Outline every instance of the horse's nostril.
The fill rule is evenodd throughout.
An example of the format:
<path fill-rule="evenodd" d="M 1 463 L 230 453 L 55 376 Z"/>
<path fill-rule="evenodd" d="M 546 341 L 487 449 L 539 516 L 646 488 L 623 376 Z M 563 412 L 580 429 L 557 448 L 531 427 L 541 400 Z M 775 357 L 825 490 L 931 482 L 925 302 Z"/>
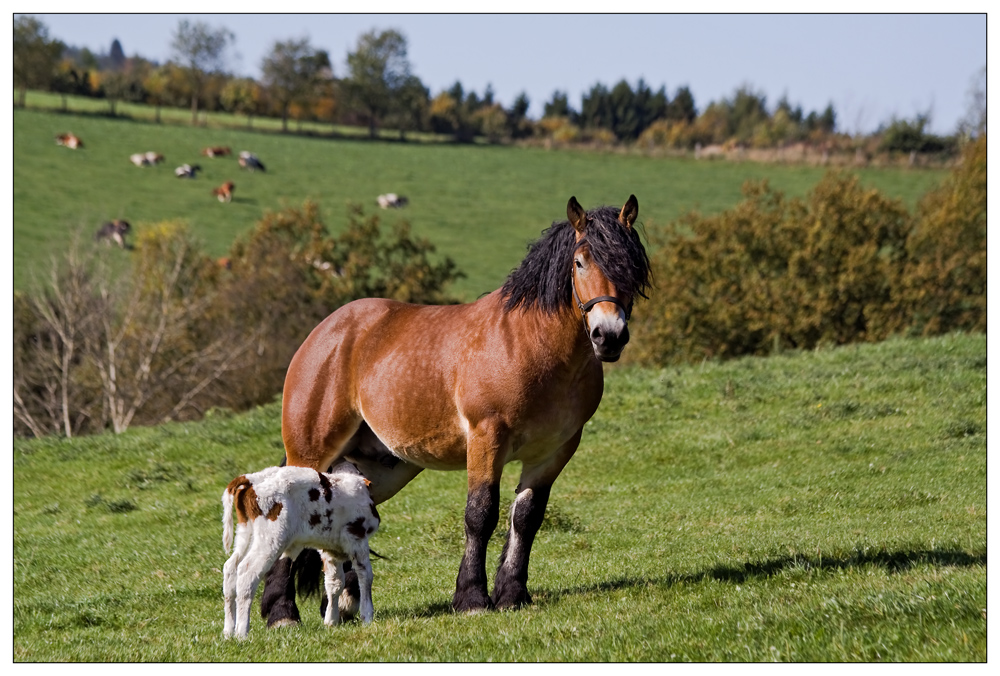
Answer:
<path fill-rule="evenodd" d="M 603 343 L 604 335 L 600 328 L 595 326 L 591 332 L 591 339 L 595 344 L 599 344 Z"/>

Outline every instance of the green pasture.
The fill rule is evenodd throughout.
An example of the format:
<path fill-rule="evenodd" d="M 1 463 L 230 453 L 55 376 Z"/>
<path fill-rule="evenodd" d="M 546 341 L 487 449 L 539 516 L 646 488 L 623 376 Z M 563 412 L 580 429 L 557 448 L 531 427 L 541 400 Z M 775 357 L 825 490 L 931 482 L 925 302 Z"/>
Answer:
<path fill-rule="evenodd" d="M 318 598 L 300 600 L 301 626 L 268 631 L 255 613 L 248 642 L 222 641 L 220 493 L 232 476 L 276 463 L 282 456 L 278 403 L 238 415 L 217 412 L 199 423 L 173 424 L 77 439 L 14 440 L 13 657 L 18 662 L 47 661 L 808 661 L 986 661 L 987 338 L 955 335 L 663 369 L 609 368 L 603 405 L 587 427 L 581 447 L 553 488 L 548 514 L 533 548 L 529 584 L 535 605 L 516 612 L 456 615 L 448 609 L 462 549 L 465 472 L 426 472 L 379 510 L 384 520 L 371 545 L 387 559 L 375 561 L 375 623 L 327 629 L 318 614 Z M 274 175 L 242 179 L 269 192 L 289 165 L 276 150 L 297 145 L 330 149 L 326 166 L 334 167 L 346 155 L 406 158 L 413 150 L 404 146 L 328 143 L 260 136 L 261 156 L 276 167 Z M 623 169 L 644 160 L 573 154 L 560 156 L 588 202 L 614 198 L 630 181 L 611 172 L 604 181 L 584 178 L 607 161 Z M 428 174 L 444 175 L 448 153 L 468 167 L 517 156 L 537 172 L 557 155 L 502 149 L 427 148 Z M 568 186 L 537 173 L 524 191 L 540 201 Z M 504 508 L 510 505 L 519 467 L 513 464 L 503 479 Z M 91 162 L 101 146 L 95 133 L 93 150 L 58 157 L 60 162 Z M 651 211 L 668 212 L 676 202 L 650 194 Z M 429 216 L 419 196 L 411 214 L 418 223 Z M 502 527 L 489 545 L 491 562 L 499 555 Z M 406 190 L 421 196 L 422 176 L 415 175 Z M 657 161 L 645 166 L 683 174 L 678 167 Z M 503 213 L 524 209 L 488 198 Z M 134 134 L 149 129 L 114 123 Z M 154 182 L 134 171 L 129 180 Z"/>
<path fill-rule="evenodd" d="M 347 205 L 356 203 L 377 212 L 376 195 L 390 191 L 410 197 L 409 208 L 383 213 L 387 223 L 409 219 L 416 234 L 432 240 L 441 255 L 451 256 L 466 275 L 452 291 L 467 301 L 497 287 L 522 258 L 527 244 L 554 220 L 564 219 L 566 201 L 574 194 L 585 207 L 623 203 L 630 193 L 638 195 L 641 223 L 661 225 L 692 209 L 712 214 L 737 203 L 745 180 L 766 178 L 790 195 L 804 195 L 823 175 L 819 168 L 652 157 L 633 152 L 605 152 L 440 143 L 423 137 L 417 142 L 391 141 L 394 132 L 377 141 L 348 136 L 346 129 L 307 124 L 308 135 L 280 134 L 274 120 L 256 120 L 253 132 L 241 127 L 242 119 L 211 114 L 205 127 L 190 127 L 190 111 L 163 109 L 164 124 L 153 124 L 149 107 L 124 105 L 118 109 L 132 119 L 106 117 L 107 102 L 91 101 L 88 114 L 70 114 L 32 109 L 14 111 L 14 288 L 23 289 L 46 268 L 52 256 L 62 254 L 75 235 L 89 240 L 103 220 L 125 218 L 138 230 L 165 219 L 185 219 L 213 256 L 224 256 L 236 236 L 250 229 L 265 211 L 300 205 L 308 198 L 319 202 L 325 221 L 335 233 L 347 224 Z M 901 199 L 910 207 L 945 175 L 939 170 L 859 170 L 864 183 Z M 255 152 L 267 167 L 266 174 L 240 171 L 235 158 L 207 159 L 199 151 L 210 144 Z M 160 167 L 137 168 L 128 161 L 131 154 L 154 150 L 167 159 Z M 54 135 L 71 130 L 82 138 L 86 148 L 76 151 L 54 145 Z M 234 202 L 222 205 L 209 193 L 227 179 L 236 183 Z M 200 163 L 204 170 L 194 181 L 174 178 L 173 169 L 183 163 Z M 29 106 L 44 102 L 42 95 L 31 95 Z M 58 97 L 49 96 L 48 105 L 58 105 Z"/>

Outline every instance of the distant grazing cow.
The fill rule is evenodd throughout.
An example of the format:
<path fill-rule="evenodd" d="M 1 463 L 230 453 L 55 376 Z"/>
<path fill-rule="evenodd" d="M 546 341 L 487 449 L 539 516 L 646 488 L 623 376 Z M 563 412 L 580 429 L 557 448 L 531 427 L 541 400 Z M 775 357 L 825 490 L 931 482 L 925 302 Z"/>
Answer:
<path fill-rule="evenodd" d="M 258 169 L 262 171 L 267 171 L 256 155 L 247 151 L 240 151 L 238 160 L 240 167 L 247 169 L 252 172 Z"/>
<path fill-rule="evenodd" d="M 131 230 L 130 225 L 127 221 L 116 219 L 116 220 L 104 223 L 95 235 L 95 240 L 100 241 L 115 242 L 120 247 L 124 249 L 128 248 L 125 242 L 125 236 Z"/>
<path fill-rule="evenodd" d="M 408 204 L 408 198 L 404 196 L 400 196 L 393 193 L 389 193 L 387 194 L 379 195 L 377 201 L 380 207 L 384 209 L 391 208 L 402 208 Z"/>
<path fill-rule="evenodd" d="M 227 270 L 232 270 L 232 260 L 228 257 L 217 258 L 217 265 L 221 268 Z"/>
<path fill-rule="evenodd" d="M 230 202 L 232 199 L 233 193 L 235 186 L 232 181 L 228 181 L 218 188 L 212 190 L 212 194 L 216 196 L 220 202 Z"/>
<path fill-rule="evenodd" d="M 231 155 L 231 149 L 228 147 L 207 147 L 202 150 L 203 155 L 211 158 Z"/>
<path fill-rule="evenodd" d="M 59 145 L 74 149 L 82 148 L 84 144 L 81 139 L 71 132 L 63 134 L 60 134 L 55 137 L 56 144 Z"/>
<path fill-rule="evenodd" d="M 324 562 L 327 600 L 324 622 L 329 626 L 339 624 L 340 617 L 335 600 L 345 585 L 344 563 L 350 561 L 359 578 L 360 614 L 363 623 L 371 623 L 374 611 L 371 596 L 373 574 L 370 559 L 369 538 L 379 527 L 380 519 L 369 491 L 370 482 L 349 462 L 338 463 L 332 473 L 322 473 L 310 468 L 289 466 L 271 467 L 256 473 L 237 476 L 223 492 L 223 546 L 228 554 L 233 543 L 233 512 L 237 520 L 235 544 L 232 555 L 223 566 L 223 582 L 225 618 L 223 636 L 245 638 L 249 630 L 251 604 L 260 580 L 281 556 L 294 560 L 305 547 L 319 549 Z"/>
<path fill-rule="evenodd" d="M 175 175 L 179 178 L 196 178 L 196 172 L 201 170 L 200 165 L 193 165 L 183 164 L 175 169 Z"/>

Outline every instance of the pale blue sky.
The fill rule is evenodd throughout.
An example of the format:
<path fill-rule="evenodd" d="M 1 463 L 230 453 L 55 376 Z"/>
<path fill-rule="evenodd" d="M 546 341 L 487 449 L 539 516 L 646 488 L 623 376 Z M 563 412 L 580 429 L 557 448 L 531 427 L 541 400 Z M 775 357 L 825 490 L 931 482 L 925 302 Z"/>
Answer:
<path fill-rule="evenodd" d="M 169 59 L 171 35 L 182 17 L 230 29 L 237 37 L 228 59 L 230 71 L 257 77 L 261 61 L 275 41 L 308 36 L 314 46 L 329 51 L 336 75 L 344 75 L 346 54 L 355 48 L 358 36 L 369 29 L 398 29 L 407 37 L 412 68 L 434 95 L 457 81 L 481 95 L 490 83 L 498 100 L 508 107 L 522 90 L 531 100 L 530 116 L 537 118 L 555 90 L 567 91 L 572 107 L 579 109 L 581 95 L 598 81 L 610 87 L 624 77 L 634 86 L 640 76 L 655 90 L 664 84 L 671 98 L 679 86 L 690 86 L 699 112 L 711 101 L 731 96 L 737 87 L 746 83 L 765 94 L 770 108 L 784 95 L 807 112 L 834 104 L 840 131 L 868 133 L 894 116 L 909 118 L 930 110 L 932 132 L 951 133 L 967 110 L 971 80 L 986 64 L 987 31 L 985 14 L 945 15 L 673 15 L 665 14 L 583 15 L 579 14 L 499 15 L 412 14 L 292 15 L 36 14 L 50 29 L 52 37 L 101 53 L 118 37 L 127 55 L 138 54 L 161 62 Z"/>

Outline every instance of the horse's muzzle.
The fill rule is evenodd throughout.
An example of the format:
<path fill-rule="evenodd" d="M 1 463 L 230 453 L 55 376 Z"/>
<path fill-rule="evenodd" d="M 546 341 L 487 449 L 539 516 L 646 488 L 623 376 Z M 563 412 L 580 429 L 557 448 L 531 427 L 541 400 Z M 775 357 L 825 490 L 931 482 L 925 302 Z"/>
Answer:
<path fill-rule="evenodd" d="M 590 337 L 596 356 L 603 362 L 616 362 L 620 357 L 622 352 L 630 337 L 627 324 L 623 325 L 620 331 L 610 330 L 599 324 L 591 328 Z"/>

